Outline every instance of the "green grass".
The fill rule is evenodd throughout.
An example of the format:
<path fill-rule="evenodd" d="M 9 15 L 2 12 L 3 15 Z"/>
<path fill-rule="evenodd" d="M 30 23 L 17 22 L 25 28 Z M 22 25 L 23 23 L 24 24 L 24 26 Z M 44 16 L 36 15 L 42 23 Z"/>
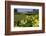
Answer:
<path fill-rule="evenodd" d="M 18 27 L 38 27 L 39 26 L 38 22 L 39 24 L 39 15 L 37 14 L 26 15 L 24 14 L 17 14 L 15 15 L 14 16 L 14 28 L 15 26 Z"/>

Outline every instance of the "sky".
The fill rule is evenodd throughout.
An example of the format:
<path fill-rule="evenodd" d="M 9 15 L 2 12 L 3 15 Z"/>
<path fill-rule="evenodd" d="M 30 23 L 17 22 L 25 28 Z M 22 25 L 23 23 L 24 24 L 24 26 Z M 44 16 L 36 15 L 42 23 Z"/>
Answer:
<path fill-rule="evenodd" d="M 33 12 L 39 10 L 37 9 L 33 10 L 35 9 L 30 9 L 20 8 L 16 8 L 17 10 L 17 12 L 22 12 L 26 13 L 27 12 Z"/>

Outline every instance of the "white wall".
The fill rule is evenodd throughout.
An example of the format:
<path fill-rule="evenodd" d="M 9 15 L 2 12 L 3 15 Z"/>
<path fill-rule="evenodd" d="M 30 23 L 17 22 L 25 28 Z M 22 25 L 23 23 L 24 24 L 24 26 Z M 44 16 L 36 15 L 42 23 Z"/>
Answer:
<path fill-rule="evenodd" d="M 5 34 L 5 3 L 4 3 L 4 0 L 0 0 L 0 36 L 5 36 L 4 34 Z M 12 0 L 12 1 L 28 1 L 28 2 L 40 2 L 40 3 L 43 3 L 44 2 L 45 3 L 45 15 L 46 15 L 46 0 Z M 10 35 L 10 36 L 46 36 L 46 33 L 42 33 L 42 34 L 25 34 L 25 35 Z M 46 22 L 46 19 L 45 19 L 45 22 Z M 46 16 L 45 17 L 46 18 Z M 45 28 L 46 28 L 46 27 Z M 46 29 L 45 30 L 46 30 Z M 8 35 L 7 35 L 8 36 Z"/>

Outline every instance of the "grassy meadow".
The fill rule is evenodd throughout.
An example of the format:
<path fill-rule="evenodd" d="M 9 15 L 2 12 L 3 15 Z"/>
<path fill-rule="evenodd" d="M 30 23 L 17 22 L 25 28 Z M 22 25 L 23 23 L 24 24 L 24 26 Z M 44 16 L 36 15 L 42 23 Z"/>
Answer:
<path fill-rule="evenodd" d="M 39 25 L 39 14 L 18 14 L 14 15 L 14 27 L 38 27 Z"/>

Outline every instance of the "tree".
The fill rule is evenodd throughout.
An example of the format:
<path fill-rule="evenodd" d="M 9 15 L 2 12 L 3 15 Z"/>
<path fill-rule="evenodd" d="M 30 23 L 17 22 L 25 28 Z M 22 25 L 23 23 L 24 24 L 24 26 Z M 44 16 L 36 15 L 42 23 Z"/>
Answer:
<path fill-rule="evenodd" d="M 17 9 L 14 9 L 14 16 L 17 12 Z"/>

